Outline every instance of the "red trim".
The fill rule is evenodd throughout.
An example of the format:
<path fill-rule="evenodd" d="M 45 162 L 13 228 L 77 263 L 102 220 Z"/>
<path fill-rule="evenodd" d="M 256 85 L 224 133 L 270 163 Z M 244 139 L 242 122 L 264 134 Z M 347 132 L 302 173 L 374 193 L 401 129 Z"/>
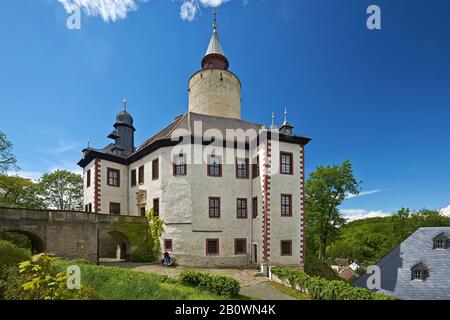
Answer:
<path fill-rule="evenodd" d="M 292 194 L 281 194 L 280 200 L 281 216 L 284 217 L 292 217 L 293 215 L 293 198 Z M 283 212 L 283 197 L 289 197 L 289 215 L 284 215 Z"/>
<path fill-rule="evenodd" d="M 236 213 L 237 219 L 248 219 L 248 199 L 244 198 L 237 198 L 236 203 Z M 244 201 L 245 205 L 245 216 L 239 216 L 239 201 Z"/>
<path fill-rule="evenodd" d="M 99 159 L 95 159 L 94 162 L 94 213 L 99 213 L 101 209 L 100 204 L 100 190 L 101 168 L 100 164 L 101 160 Z"/>
<path fill-rule="evenodd" d="M 173 252 L 173 239 L 167 238 L 169 239 L 164 239 L 163 242 L 164 247 L 164 251 Z M 170 248 L 167 248 L 166 243 L 166 241 L 170 242 Z"/>
<path fill-rule="evenodd" d="M 302 206 L 301 219 L 301 224 L 300 228 L 301 232 L 301 243 L 302 241 L 301 247 L 300 258 L 301 256 L 300 267 L 303 270 L 305 266 L 306 252 L 306 235 L 305 231 L 306 219 L 306 209 L 305 186 L 305 156 L 304 152 L 306 148 L 302 145 L 300 148 L 301 156 L 300 154 L 301 160 L 301 170 L 300 174 L 301 178 L 301 202 Z"/>
<path fill-rule="evenodd" d="M 293 254 L 292 249 L 293 245 L 292 244 L 292 240 L 281 240 L 280 243 L 280 255 L 283 256 L 292 256 Z M 282 247 L 284 243 L 289 243 L 290 247 L 290 254 L 283 254 L 282 249 Z"/>
<path fill-rule="evenodd" d="M 207 256 L 219 256 L 220 254 L 220 240 L 217 238 L 212 238 L 210 239 L 206 239 L 206 246 L 205 251 Z M 208 242 L 210 241 L 216 241 L 217 243 L 217 253 L 208 253 Z"/>
<path fill-rule="evenodd" d="M 208 215 L 210 219 L 220 219 L 221 217 L 221 198 L 219 197 L 208 197 Z M 219 204 L 219 215 L 217 216 L 211 216 L 211 200 L 218 200 Z"/>
<path fill-rule="evenodd" d="M 263 262 L 266 263 L 270 262 L 270 182 L 271 178 L 269 174 L 270 167 L 271 149 L 271 142 L 272 141 L 268 140 L 266 146 L 263 163 L 263 225 L 262 223 L 263 231 Z"/>
<path fill-rule="evenodd" d="M 236 238 L 234 242 L 234 255 L 247 255 L 248 250 L 247 249 L 247 239 L 245 238 Z M 244 241 L 244 252 L 237 253 L 237 241 Z"/>

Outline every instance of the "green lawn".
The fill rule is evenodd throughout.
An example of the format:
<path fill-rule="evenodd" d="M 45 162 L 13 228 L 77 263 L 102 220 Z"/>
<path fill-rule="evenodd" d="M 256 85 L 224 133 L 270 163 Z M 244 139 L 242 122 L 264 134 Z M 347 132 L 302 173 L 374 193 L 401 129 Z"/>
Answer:
<path fill-rule="evenodd" d="M 310 296 L 306 294 L 300 292 L 291 288 L 285 286 L 281 284 L 273 282 L 270 282 L 270 286 L 271 286 L 275 289 L 298 300 L 312 300 Z"/>
<path fill-rule="evenodd" d="M 241 296 L 233 298 L 215 295 L 206 291 L 184 286 L 177 282 L 177 280 L 165 276 L 148 273 L 143 273 L 131 270 L 120 268 L 99 266 L 68 261 L 61 261 L 60 264 L 63 270 L 69 265 L 74 264 L 78 265 L 81 270 L 81 278 L 82 284 L 89 286 L 93 289 L 97 299 L 102 300 L 247 300 L 251 297 Z"/>

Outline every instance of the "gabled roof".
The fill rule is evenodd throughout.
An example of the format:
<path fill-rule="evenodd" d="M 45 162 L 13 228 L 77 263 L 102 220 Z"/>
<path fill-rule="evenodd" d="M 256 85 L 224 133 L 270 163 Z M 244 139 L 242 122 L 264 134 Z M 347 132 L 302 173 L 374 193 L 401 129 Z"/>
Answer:
<path fill-rule="evenodd" d="M 419 229 L 379 261 L 376 265 L 380 267 L 381 273 L 381 290 L 373 290 L 389 295 L 408 300 L 436 300 L 450 299 L 450 249 L 433 249 L 433 239 L 437 236 L 443 233 L 450 235 L 450 227 L 425 227 Z M 411 269 L 419 264 L 420 262 L 428 268 L 428 276 L 425 281 L 415 280 L 411 280 Z M 352 283 L 353 286 L 362 287 L 366 288 L 369 275 L 365 274 Z"/>
<path fill-rule="evenodd" d="M 214 129 L 219 131 L 225 139 L 227 135 L 227 130 L 234 130 L 241 129 L 245 131 L 252 129 L 257 131 L 262 128 L 261 124 L 236 119 L 199 114 L 188 112 L 179 116 L 167 126 L 148 139 L 141 145 L 130 155 L 126 157 L 117 156 L 113 149 L 114 145 L 113 143 L 102 149 L 94 149 L 90 148 L 83 150 L 85 157 L 77 164 L 83 167 L 90 163 L 95 158 L 102 158 L 104 154 L 106 160 L 115 161 L 122 164 L 129 164 L 134 162 L 162 147 L 173 146 L 180 142 L 173 137 L 200 136 L 204 136 L 207 130 Z M 286 136 L 280 133 L 280 140 L 288 143 L 301 144 L 306 145 L 311 139 L 306 137 L 298 136 Z M 196 123 L 201 123 L 201 131 L 197 133 Z"/>

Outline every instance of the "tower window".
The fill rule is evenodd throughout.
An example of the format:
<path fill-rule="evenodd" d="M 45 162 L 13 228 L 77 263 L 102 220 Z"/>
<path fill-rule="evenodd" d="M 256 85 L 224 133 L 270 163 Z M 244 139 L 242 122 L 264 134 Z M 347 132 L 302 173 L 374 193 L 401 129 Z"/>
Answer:
<path fill-rule="evenodd" d="M 110 202 L 110 214 L 115 215 L 120 215 L 121 213 L 121 207 L 120 203 L 118 203 Z"/>
<path fill-rule="evenodd" d="M 107 183 L 109 186 L 120 187 L 120 171 L 115 169 L 107 168 Z"/>
<path fill-rule="evenodd" d="M 255 220 L 258 216 L 258 198 L 256 197 L 255 196 L 252 200 L 252 215 Z"/>
<path fill-rule="evenodd" d="M 257 156 L 252 165 L 252 178 L 254 179 L 258 177 L 259 177 L 260 174 L 259 169 L 259 156 Z"/>
<path fill-rule="evenodd" d="M 281 256 L 292 256 L 292 241 L 290 240 L 282 240 L 280 245 L 281 247 Z"/>
<path fill-rule="evenodd" d="M 236 159 L 236 177 L 239 179 L 248 179 L 249 177 L 249 160 L 247 159 Z"/>
<path fill-rule="evenodd" d="M 247 239 L 235 239 L 235 255 L 243 255 L 247 254 Z"/>
<path fill-rule="evenodd" d="M 219 197 L 210 197 L 209 200 L 209 218 L 220 218 L 221 214 L 220 210 L 221 200 Z"/>
<path fill-rule="evenodd" d="M 159 178 L 159 159 L 156 159 L 152 161 L 152 179 L 154 180 L 158 180 Z"/>
<path fill-rule="evenodd" d="M 86 177 L 86 187 L 89 188 L 91 184 L 91 171 L 90 168 L 87 172 Z"/>
<path fill-rule="evenodd" d="M 292 216 L 292 195 L 283 194 L 282 196 L 281 194 L 281 215 L 285 217 L 289 217 Z"/>
<path fill-rule="evenodd" d="M 174 176 L 183 176 L 187 175 L 187 171 L 186 156 L 185 154 L 181 154 L 179 155 L 174 157 L 173 166 L 173 172 Z"/>
<path fill-rule="evenodd" d="M 160 214 L 159 202 L 159 198 L 155 198 L 154 200 L 153 198 L 153 203 L 154 215 L 158 217 Z"/>
<path fill-rule="evenodd" d="M 222 168 L 221 157 L 212 155 L 208 157 L 208 163 L 207 170 L 208 176 L 215 177 L 221 177 L 222 175 Z"/>
<path fill-rule="evenodd" d="M 282 152 L 280 154 L 280 168 L 281 174 L 290 175 L 294 174 L 293 173 L 293 155 L 292 153 Z"/>
<path fill-rule="evenodd" d="M 244 199 L 240 198 L 238 199 L 237 200 L 237 218 L 240 219 L 247 219 L 248 214 L 247 213 L 247 199 Z"/>
<path fill-rule="evenodd" d="M 219 239 L 207 239 L 206 242 L 206 255 L 210 256 L 213 255 L 219 255 Z"/>
<path fill-rule="evenodd" d="M 135 169 L 131 171 L 131 186 L 134 187 L 137 185 L 136 175 L 136 171 Z"/>
<path fill-rule="evenodd" d="M 141 184 L 139 185 L 144 184 L 144 179 L 145 171 L 144 166 L 140 166 L 142 167 L 139 167 L 138 172 L 138 183 Z"/>

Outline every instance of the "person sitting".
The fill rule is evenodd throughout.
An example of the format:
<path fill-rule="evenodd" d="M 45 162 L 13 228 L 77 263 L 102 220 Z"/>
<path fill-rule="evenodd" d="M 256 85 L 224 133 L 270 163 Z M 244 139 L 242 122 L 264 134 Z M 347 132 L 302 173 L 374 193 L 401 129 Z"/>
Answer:
<path fill-rule="evenodd" d="M 167 252 L 169 251 L 165 251 L 164 254 L 162 261 L 163 266 L 165 267 L 169 266 L 171 262 L 171 258 L 169 253 Z"/>

